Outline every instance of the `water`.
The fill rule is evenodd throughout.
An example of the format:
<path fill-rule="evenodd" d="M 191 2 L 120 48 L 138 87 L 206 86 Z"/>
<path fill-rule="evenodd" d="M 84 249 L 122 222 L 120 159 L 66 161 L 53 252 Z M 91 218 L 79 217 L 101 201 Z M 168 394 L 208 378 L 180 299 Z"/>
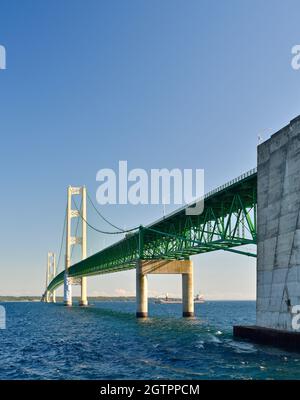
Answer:
<path fill-rule="evenodd" d="M 300 377 L 300 354 L 234 340 L 232 336 L 232 324 L 253 324 L 255 320 L 255 302 L 209 302 L 195 305 L 198 318 L 191 320 L 181 319 L 181 305 L 149 304 L 150 319 L 144 321 L 135 319 L 135 302 L 97 302 L 94 306 L 87 308 L 74 307 L 66 308 L 60 304 L 28 303 L 6 303 L 7 330 L 0 330 L 0 379 L 7 379 L 296 379 Z"/>

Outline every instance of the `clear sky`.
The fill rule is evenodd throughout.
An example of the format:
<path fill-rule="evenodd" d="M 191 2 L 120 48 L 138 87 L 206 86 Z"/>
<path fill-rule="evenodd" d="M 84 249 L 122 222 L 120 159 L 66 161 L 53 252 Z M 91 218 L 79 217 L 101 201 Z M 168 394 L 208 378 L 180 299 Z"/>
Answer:
<path fill-rule="evenodd" d="M 97 187 L 96 172 L 102 168 L 116 168 L 119 160 L 128 160 L 128 168 L 204 168 L 206 192 L 256 166 L 257 135 L 265 139 L 300 113 L 300 72 L 291 68 L 291 48 L 300 42 L 300 1 L 198 0 L 107 1 L 93 0 L 0 0 L 0 44 L 5 46 L 7 53 L 7 70 L 0 70 L 0 100 L 1 228 L 0 295 L 40 294 L 44 290 L 46 254 L 51 249 L 58 253 L 68 185 L 86 185 L 94 200 Z M 195 257 L 195 292 L 201 291 L 208 298 L 255 298 L 255 259 L 221 252 Z M 162 207 L 102 206 L 101 211 L 115 223 L 127 227 L 148 223 L 162 215 Z M 89 278 L 89 293 L 103 295 L 134 294 L 135 285 L 134 271 Z M 179 293 L 181 286 L 179 277 L 150 277 L 150 294 Z M 89 255 L 110 243 L 112 239 L 89 232 Z M 92 212 L 88 217 L 97 227 L 108 228 Z"/>

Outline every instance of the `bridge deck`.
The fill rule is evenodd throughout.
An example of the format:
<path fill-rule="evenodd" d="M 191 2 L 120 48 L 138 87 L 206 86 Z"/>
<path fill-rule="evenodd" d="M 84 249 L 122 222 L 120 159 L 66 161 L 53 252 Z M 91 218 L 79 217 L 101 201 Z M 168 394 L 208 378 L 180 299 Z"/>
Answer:
<path fill-rule="evenodd" d="M 135 232 L 127 235 L 121 240 L 93 255 L 69 267 L 69 277 L 75 277 L 89 276 L 126 270 L 135 268 L 137 259 L 187 259 L 192 255 L 219 250 L 231 251 L 252 256 L 256 256 L 233 248 L 247 244 L 256 244 L 256 216 L 257 194 L 257 173 L 254 169 L 206 194 L 204 198 L 204 209 L 201 215 L 186 215 L 186 206 L 145 227 L 141 227 Z M 64 282 L 64 270 L 50 282 L 48 288 L 49 292 L 53 290 Z"/>

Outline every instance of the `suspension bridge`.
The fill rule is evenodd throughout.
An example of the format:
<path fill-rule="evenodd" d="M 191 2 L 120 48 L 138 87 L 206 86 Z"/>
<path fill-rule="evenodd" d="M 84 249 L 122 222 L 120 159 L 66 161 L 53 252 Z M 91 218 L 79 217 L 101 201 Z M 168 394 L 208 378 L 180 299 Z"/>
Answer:
<path fill-rule="evenodd" d="M 72 306 L 72 285 L 81 285 L 80 305 L 88 305 L 86 277 L 96 275 L 105 274 L 132 269 L 136 269 L 136 287 L 137 317 L 147 317 L 148 313 L 147 282 L 147 274 L 182 274 L 182 292 L 183 316 L 191 318 L 194 314 L 193 278 L 193 267 L 190 259 L 193 255 L 222 250 L 256 258 L 256 254 L 244 250 L 242 246 L 257 244 L 256 223 L 257 193 L 257 171 L 254 169 L 204 195 L 204 211 L 199 215 L 187 215 L 186 210 L 187 206 L 172 213 L 147 226 L 140 226 L 127 230 L 123 230 L 107 220 L 97 208 L 88 194 L 85 187 L 69 187 L 67 191 L 67 204 L 64 229 L 66 236 L 65 269 L 56 275 L 55 270 L 55 257 L 52 253 L 48 253 L 46 290 L 42 299 L 47 302 L 56 302 L 55 291 L 60 285 L 64 285 L 64 304 Z M 102 234 L 112 235 L 123 234 L 124 238 L 102 250 L 86 258 L 86 235 L 87 227 Z M 87 198 L 99 216 L 112 226 L 114 231 L 105 231 L 97 228 L 90 223 L 87 217 Z M 71 265 L 72 247 L 77 244 L 81 246 L 81 261 Z M 71 235 L 71 220 L 77 218 L 75 237 Z M 81 196 L 81 206 L 77 205 L 74 199 L 76 195 Z M 81 219 L 81 235 L 78 235 L 78 223 Z M 59 259 L 63 253 L 61 244 Z"/>
<path fill-rule="evenodd" d="M 300 350 L 300 325 L 299 321 L 300 299 L 300 121 L 300 115 L 258 146 L 257 169 L 252 170 L 208 193 L 204 197 L 204 209 L 200 215 L 189 215 L 184 207 L 147 226 L 141 226 L 125 231 L 110 223 L 87 196 L 95 210 L 115 230 L 110 232 L 99 230 L 88 221 L 86 211 L 86 187 L 75 188 L 69 187 L 66 215 L 66 253 L 64 271 L 56 273 L 55 257 L 52 253 L 48 253 L 46 290 L 42 298 L 48 302 L 56 302 L 55 291 L 60 285 L 64 284 L 64 304 L 72 306 L 72 285 L 77 284 L 81 285 L 81 305 L 88 305 L 86 281 L 87 277 L 132 269 L 136 269 L 136 316 L 146 318 L 148 313 L 147 274 L 182 274 L 182 295 L 183 317 L 194 317 L 193 278 L 193 266 L 190 258 L 194 255 L 215 251 L 226 251 L 257 258 L 256 269 L 257 277 L 256 326 L 235 326 L 233 331 L 236 336 L 261 342 L 292 347 Z M 86 258 L 86 233 L 87 227 L 103 234 L 124 234 L 125 238 Z M 76 244 L 81 244 L 81 261 L 71 264 L 71 247 Z M 81 235 L 71 236 L 71 218 L 81 219 Z M 245 250 L 245 245 L 257 245 L 255 254 Z M 78 207 L 71 197 L 81 195 L 81 205 Z M 59 259 L 62 252 L 61 246 Z"/>

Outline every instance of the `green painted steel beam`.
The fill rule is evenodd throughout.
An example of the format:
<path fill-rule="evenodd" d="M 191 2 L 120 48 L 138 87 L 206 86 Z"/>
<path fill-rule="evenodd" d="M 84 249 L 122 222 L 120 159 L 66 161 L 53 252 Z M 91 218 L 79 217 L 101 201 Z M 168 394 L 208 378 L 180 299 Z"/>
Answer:
<path fill-rule="evenodd" d="M 185 259 L 192 255 L 222 250 L 253 257 L 257 255 L 234 248 L 244 245 L 256 244 L 257 236 L 256 232 L 257 178 L 256 170 L 234 180 L 218 189 L 207 194 L 204 199 L 204 209 L 202 215 L 186 215 L 185 207 L 161 219 L 146 227 L 141 227 L 132 234 L 126 235 L 124 239 L 81 261 L 71 266 L 67 272 L 70 277 L 90 276 L 127 270 L 135 268 L 137 259 Z M 52 291 L 64 282 L 64 270 L 49 283 L 48 290 Z"/>
<path fill-rule="evenodd" d="M 228 248 L 229 249 L 224 249 L 224 251 L 227 251 L 242 255 L 243 255 L 256 258 L 257 256 L 257 255 L 253 253 L 247 252 L 242 251 Z"/>

